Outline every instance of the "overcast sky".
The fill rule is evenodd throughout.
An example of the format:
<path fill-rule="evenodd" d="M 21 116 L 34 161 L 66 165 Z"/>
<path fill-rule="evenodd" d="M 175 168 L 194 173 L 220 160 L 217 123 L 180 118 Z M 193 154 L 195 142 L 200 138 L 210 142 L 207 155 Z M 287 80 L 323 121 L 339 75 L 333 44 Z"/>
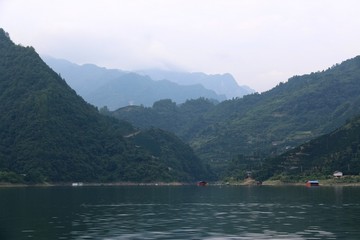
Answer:
<path fill-rule="evenodd" d="M 0 27 L 7 31 L 15 43 L 34 47 L 38 53 L 68 60 L 79 64 L 92 63 L 105 67 L 129 70 L 157 68 L 182 71 L 214 73 L 231 73 L 240 85 L 247 85 L 260 92 L 267 90 L 295 75 L 300 75 L 324 69 L 360 54 L 360 1 L 356 0 L 186 0 L 0 0 Z"/>

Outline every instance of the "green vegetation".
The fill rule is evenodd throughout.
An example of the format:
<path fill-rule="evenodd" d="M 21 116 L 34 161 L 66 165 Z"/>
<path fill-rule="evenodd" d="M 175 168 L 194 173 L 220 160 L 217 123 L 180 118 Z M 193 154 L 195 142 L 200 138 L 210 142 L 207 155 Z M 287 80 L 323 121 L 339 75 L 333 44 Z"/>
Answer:
<path fill-rule="evenodd" d="M 257 93 L 215 104 L 205 99 L 192 100 L 177 106 L 169 100 L 162 102 L 162 108 L 158 108 L 155 103 L 152 108 L 137 107 L 133 106 L 119 109 L 111 114 L 120 119 L 125 119 L 137 126 L 144 128 L 154 126 L 173 132 L 183 140 L 189 143 L 199 157 L 210 164 L 221 177 L 231 173 L 227 171 L 237 166 L 243 166 L 239 169 L 248 170 L 254 166 L 262 166 L 269 157 L 277 156 L 306 142 L 336 129 L 345 123 L 347 119 L 351 118 L 360 113 L 360 56 L 359 56 L 320 72 L 290 78 L 287 83 L 282 83 L 271 90 L 261 94 Z M 253 159 L 251 163 L 243 164 L 240 155 L 248 159 Z"/>
<path fill-rule="evenodd" d="M 185 141 L 191 140 L 198 131 L 206 125 L 203 121 L 203 115 L 211 109 L 215 107 L 215 102 L 204 98 L 200 98 L 196 100 L 188 100 L 184 103 L 180 105 L 176 105 L 176 103 L 169 99 L 166 99 L 155 102 L 152 107 L 136 106 L 130 106 L 123 108 L 121 108 L 113 112 L 106 113 L 115 117 L 121 119 L 131 122 L 136 126 L 145 129 L 151 127 L 160 128 L 174 133 Z"/>
<path fill-rule="evenodd" d="M 166 170 L 164 172 L 168 174 L 168 179 L 176 178 L 177 179 L 184 179 L 191 182 L 191 176 L 198 176 L 199 179 L 213 179 L 214 176 L 208 166 L 207 167 L 206 172 L 204 172 L 204 167 L 199 158 L 195 156 L 190 146 L 183 144 L 181 140 L 173 134 L 159 129 L 152 128 L 148 130 L 139 132 L 139 133 L 133 136 L 135 143 L 141 146 L 151 153 L 151 157 L 166 166 Z M 154 175 L 156 176 L 160 174 L 160 173 Z M 177 171 L 173 170 L 177 169 Z"/>
<path fill-rule="evenodd" d="M 14 173 L 14 172 L 1 171 L 0 174 L 0 183 L 3 182 L 16 184 L 25 182 L 24 181 L 24 177 L 22 175 Z"/>
<path fill-rule="evenodd" d="M 258 168 L 254 171 L 254 175 L 260 180 L 264 180 L 270 178 L 273 180 L 280 180 L 284 182 L 291 182 L 313 178 L 314 179 L 323 179 L 332 178 L 333 172 L 340 171 L 347 175 L 359 176 L 360 172 L 360 117 L 356 117 L 340 128 L 330 133 L 317 138 L 281 155 L 268 160 L 262 168 Z"/>
<path fill-rule="evenodd" d="M 159 148 L 167 148 L 167 151 L 161 151 L 156 156 L 139 142 L 134 143 L 134 138 L 126 137 L 138 131 L 128 122 L 120 121 L 108 116 L 100 115 L 96 108 L 87 103 L 72 90 L 61 77 L 49 68 L 41 59 L 33 48 L 14 45 L 6 33 L 0 28 L 0 168 L 0 181 L 36 183 L 37 182 L 69 182 L 78 181 L 97 182 L 120 181 L 193 181 L 207 174 L 207 170 L 191 150 L 175 137 L 162 132 L 157 132 L 149 142 Z M 169 164 L 163 160 L 171 156 L 173 174 L 168 173 Z M 178 148 L 168 148 L 169 144 L 176 144 Z M 162 137 L 166 138 L 166 142 L 159 141 Z M 182 150 L 187 149 L 186 156 Z M 187 162 L 181 163 L 185 157 Z M 151 135 L 151 131 L 146 134 Z"/>

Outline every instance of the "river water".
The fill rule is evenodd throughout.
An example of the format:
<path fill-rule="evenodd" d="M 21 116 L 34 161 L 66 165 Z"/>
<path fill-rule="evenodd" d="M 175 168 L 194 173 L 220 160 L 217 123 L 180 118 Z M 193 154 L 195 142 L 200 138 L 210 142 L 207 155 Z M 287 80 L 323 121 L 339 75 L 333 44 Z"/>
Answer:
<path fill-rule="evenodd" d="M 211 186 L 204 187 L 190 186 L 100 186 L 98 187 L 44 187 L 0 188 L 0 240 L 43 239 L 98 239 L 109 240 L 132 239 L 294 239 L 360 239 L 360 187 L 315 187 L 309 188 L 298 186 Z"/>

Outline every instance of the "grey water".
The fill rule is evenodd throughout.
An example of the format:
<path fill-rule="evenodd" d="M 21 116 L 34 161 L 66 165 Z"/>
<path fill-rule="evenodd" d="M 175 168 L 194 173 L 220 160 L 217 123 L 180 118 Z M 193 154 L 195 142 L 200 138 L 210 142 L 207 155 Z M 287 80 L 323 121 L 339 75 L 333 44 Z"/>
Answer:
<path fill-rule="evenodd" d="M 43 239 L 98 239 L 109 240 L 132 239 L 289 239 L 360 239 L 360 187 L 315 187 L 309 188 L 298 186 L 215 186 L 200 187 L 194 186 L 99 186 L 97 187 L 44 187 L 0 188 L 0 240 Z"/>

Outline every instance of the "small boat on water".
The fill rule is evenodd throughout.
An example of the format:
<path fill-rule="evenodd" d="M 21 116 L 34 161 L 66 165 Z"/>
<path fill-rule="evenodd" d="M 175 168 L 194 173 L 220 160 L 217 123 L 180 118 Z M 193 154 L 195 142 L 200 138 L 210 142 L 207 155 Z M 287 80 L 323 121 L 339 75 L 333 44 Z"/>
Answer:
<path fill-rule="evenodd" d="M 197 181 L 197 186 L 206 186 L 208 183 L 205 181 L 199 181 L 198 183 Z"/>
<path fill-rule="evenodd" d="M 80 186 L 83 186 L 83 183 L 81 182 L 75 182 L 70 185 L 74 187 Z"/>
<path fill-rule="evenodd" d="M 309 180 L 306 182 L 306 186 L 309 187 L 315 186 L 319 186 L 319 181 L 317 180 Z"/>

